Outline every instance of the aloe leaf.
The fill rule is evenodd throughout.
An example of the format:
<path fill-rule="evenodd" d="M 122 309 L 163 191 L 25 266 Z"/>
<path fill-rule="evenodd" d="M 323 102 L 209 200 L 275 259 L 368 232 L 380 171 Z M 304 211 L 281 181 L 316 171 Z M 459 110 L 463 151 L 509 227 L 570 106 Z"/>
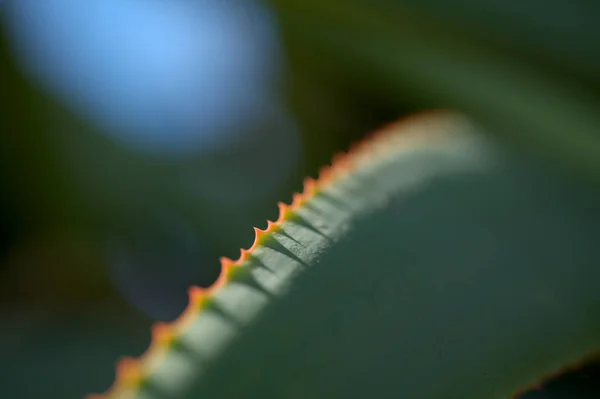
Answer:
<path fill-rule="evenodd" d="M 348 0 L 342 5 L 320 1 L 272 0 L 273 5 L 277 8 L 292 60 L 300 65 L 318 61 L 338 75 L 344 74 L 353 82 L 362 82 L 376 88 L 390 103 L 400 107 L 407 101 L 427 107 L 440 106 L 459 109 L 493 127 L 494 133 L 520 142 L 538 150 L 543 149 L 581 169 L 592 173 L 597 179 L 600 174 L 600 116 L 597 111 L 600 102 L 594 90 L 568 80 L 559 78 L 546 70 L 493 46 L 468 30 L 463 30 L 459 21 L 440 20 L 421 10 L 403 5 L 403 1 L 384 1 Z"/>
<path fill-rule="evenodd" d="M 450 112 L 419 116 L 391 126 L 323 169 L 318 180 L 306 179 L 304 193 L 296 195 L 291 205 L 280 204 L 280 218 L 262 230 L 257 229 L 255 244 L 235 261 L 223 258 L 221 278 L 208 290 L 191 288 L 189 307 L 175 323 L 155 325 L 151 347 L 138 359 L 125 359 L 119 364 L 115 384 L 101 398 L 119 399 L 266 398 L 383 398 L 504 399 L 566 366 L 573 365 L 595 355 L 600 347 L 600 299 L 597 237 L 600 229 L 597 196 L 549 165 L 521 157 L 481 134 L 470 120 Z"/>

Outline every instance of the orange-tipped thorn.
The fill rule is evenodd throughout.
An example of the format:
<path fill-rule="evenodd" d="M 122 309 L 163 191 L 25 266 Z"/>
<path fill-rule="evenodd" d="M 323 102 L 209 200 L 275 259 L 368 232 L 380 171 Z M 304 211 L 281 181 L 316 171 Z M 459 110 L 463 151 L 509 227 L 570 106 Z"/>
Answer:
<path fill-rule="evenodd" d="M 303 202 L 303 199 L 302 194 L 298 193 L 294 193 L 292 198 L 292 202 L 290 206 L 289 207 L 290 210 L 295 210 L 301 206 Z"/>
<path fill-rule="evenodd" d="M 116 382 L 117 386 L 126 387 L 130 388 L 139 386 L 143 379 L 143 373 L 141 367 L 140 361 L 137 359 L 127 357 L 119 360 L 116 367 Z"/>
<path fill-rule="evenodd" d="M 233 264 L 231 266 L 230 270 L 228 270 L 228 272 L 239 266 L 249 258 L 250 253 L 253 248 L 249 249 L 240 249 L 240 255 L 237 261 Z"/>
<path fill-rule="evenodd" d="M 221 266 L 222 270 L 228 270 L 233 265 L 235 261 L 227 257 L 220 257 L 219 259 Z"/>
<path fill-rule="evenodd" d="M 240 256 L 240 259 L 236 261 L 229 259 L 231 258 L 223 257 L 219 258 L 221 265 L 221 272 L 217 280 L 213 285 L 219 285 L 220 280 L 228 278 L 231 271 L 235 269 L 244 256 L 244 251 L 242 248 Z M 208 288 L 211 290 L 214 288 L 212 286 Z"/>
<path fill-rule="evenodd" d="M 318 183 L 320 187 L 322 187 L 330 183 L 334 176 L 333 169 L 331 166 L 325 166 L 320 169 L 319 174 Z"/>
<path fill-rule="evenodd" d="M 168 348 L 174 341 L 176 337 L 176 334 L 173 327 L 166 323 L 159 322 L 152 326 L 152 343 L 158 348 Z"/>
<path fill-rule="evenodd" d="M 290 206 L 287 205 L 282 202 L 278 202 L 277 204 L 279 211 L 279 215 L 275 223 L 277 225 L 283 222 L 289 215 L 290 210 Z"/>
<path fill-rule="evenodd" d="M 230 278 L 232 271 L 236 269 L 247 257 L 247 250 L 242 249 L 238 260 L 234 261 L 226 257 L 219 258 L 221 265 L 221 271 L 217 279 L 211 286 L 207 288 L 205 292 L 206 296 L 211 296 L 215 292 L 216 292 L 228 282 Z"/>
<path fill-rule="evenodd" d="M 309 177 L 303 180 L 303 191 L 302 196 L 304 201 L 305 201 L 312 197 L 312 196 L 316 190 L 317 186 L 317 182 L 312 178 Z"/>
<path fill-rule="evenodd" d="M 255 227 L 254 229 L 255 233 L 255 238 L 254 242 L 252 246 L 249 250 L 248 252 L 251 253 L 260 245 L 261 245 L 264 240 L 265 235 L 270 232 L 275 228 L 275 224 L 273 222 L 269 221 L 267 223 L 267 228 L 264 230 Z"/>
<path fill-rule="evenodd" d="M 265 231 L 266 232 L 270 232 L 274 231 L 277 227 L 277 222 L 267 221 L 267 227 Z"/>
<path fill-rule="evenodd" d="M 267 230 L 262 230 L 256 227 L 254 227 L 255 237 L 254 241 L 250 249 L 249 248 L 249 252 L 251 252 L 259 246 L 261 242 L 263 236 L 266 231 Z"/>
<path fill-rule="evenodd" d="M 189 302 L 187 307 L 184 311 L 171 325 L 179 331 L 186 329 L 188 324 L 195 318 L 202 307 L 207 296 L 207 290 L 201 287 L 193 286 L 188 289 Z"/>
<path fill-rule="evenodd" d="M 195 311 L 199 310 L 201 308 L 206 297 L 206 289 L 197 286 L 193 286 L 188 289 L 189 300 L 189 304 L 188 308 L 190 308 Z"/>

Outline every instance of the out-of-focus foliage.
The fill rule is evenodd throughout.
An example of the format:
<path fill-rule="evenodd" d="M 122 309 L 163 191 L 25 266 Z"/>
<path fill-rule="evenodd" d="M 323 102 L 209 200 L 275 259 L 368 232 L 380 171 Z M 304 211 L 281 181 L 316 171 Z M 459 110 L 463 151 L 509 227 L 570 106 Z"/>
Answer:
<path fill-rule="evenodd" d="M 294 67 L 318 71 L 312 75 L 349 82 L 373 93 L 383 102 L 400 106 L 407 103 L 423 107 L 440 106 L 458 108 L 483 121 L 501 135 L 552 153 L 597 175 L 600 170 L 600 139 L 597 133 L 600 117 L 596 110 L 599 101 L 597 79 L 585 79 L 585 75 L 567 63 L 552 62 L 553 58 L 540 51 L 527 51 L 527 47 L 508 48 L 507 36 L 514 35 L 513 24 L 506 21 L 507 34 L 480 35 L 466 14 L 463 19 L 444 18 L 438 13 L 429 12 L 421 6 L 411 6 L 401 1 L 374 1 L 352 0 L 340 5 L 315 1 L 282 1 L 273 1 L 279 8 Z M 518 27 L 519 17 L 526 18 L 522 13 L 515 16 Z M 568 66 L 572 67 L 569 74 L 564 71 Z"/>
<path fill-rule="evenodd" d="M 63 354 L 64 334 L 72 334 L 82 346 L 72 350 L 82 355 L 101 346 L 93 328 L 102 318 L 72 323 L 88 310 L 99 306 L 111 309 L 113 323 L 128 331 L 106 345 L 116 350 L 97 360 L 98 380 L 76 386 L 69 392 L 75 395 L 107 386 L 117 354 L 139 354 L 150 319 L 171 319 L 180 311 L 187 297 L 181 287 L 191 284 L 208 285 L 217 276 L 219 255 L 234 257 L 252 243 L 252 226 L 264 227 L 264 221 L 276 217 L 276 201 L 289 201 L 304 175 L 313 175 L 336 152 L 388 120 L 429 107 L 455 107 L 485 124 L 493 134 L 509 139 L 530 155 L 549 157 L 575 173 L 597 183 L 600 170 L 600 53 L 600 6 L 595 1 L 575 0 L 480 1 L 352 0 L 334 3 L 314 0 L 272 0 L 268 3 L 275 25 L 249 3 L 216 0 L 176 1 L 171 3 L 198 3 L 198 17 L 185 16 L 188 32 L 174 31 L 180 11 L 137 11 L 145 1 L 132 0 L 70 6 L 66 1 L 7 0 L 0 2 L 0 240 L 0 323 L 24 345 L 12 348 L 23 362 L 10 378 L 28 380 L 44 374 L 43 359 L 30 339 Z M 168 145 L 175 131 L 188 138 L 198 134 L 220 142 L 218 146 Z M 65 381 L 80 364 L 71 356 L 46 384 Z M 108 113 L 128 120 L 129 142 L 114 125 L 100 122 Z M 200 116 L 220 114 L 225 127 L 207 128 Z M 76 84 L 70 91 L 56 83 L 42 83 L 41 77 L 59 75 L 63 84 Z M 227 102 L 250 107 L 228 116 Z M 202 36 L 205 47 L 193 49 L 193 36 Z M 57 10 L 72 9 L 69 26 Z M 26 50 L 37 56 L 34 65 L 26 66 Z M 143 137 L 154 133 L 153 145 L 144 147 Z M 105 99 L 86 97 L 91 87 Z M 40 4 L 36 20 L 26 12 Z M 204 17 L 215 10 L 223 22 Z M 141 318 L 135 328 L 121 321 Z M 119 22 L 110 16 L 122 5 Z M 153 43 L 161 38 L 178 42 Z"/>

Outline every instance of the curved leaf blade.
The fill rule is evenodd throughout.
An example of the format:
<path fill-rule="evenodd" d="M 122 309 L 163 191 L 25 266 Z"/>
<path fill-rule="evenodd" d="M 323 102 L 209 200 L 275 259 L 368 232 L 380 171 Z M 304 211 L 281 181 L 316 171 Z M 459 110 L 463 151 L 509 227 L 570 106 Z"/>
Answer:
<path fill-rule="evenodd" d="M 234 262 L 224 258 L 221 278 L 208 292 L 192 289 L 189 310 L 171 326 L 157 325 L 152 346 L 140 360 L 123 362 L 114 387 L 103 397 L 117 399 L 258 397 L 263 398 L 361 398 L 376 393 L 378 397 L 469 398 L 503 399 L 552 372 L 599 352 L 600 337 L 598 248 L 596 244 L 600 223 L 596 198 L 550 167 L 522 159 L 475 133 L 475 127 L 463 117 L 448 114 L 418 118 L 390 128 L 322 171 L 319 181 L 307 180 L 304 194 L 296 196 L 292 206 L 281 206 L 280 219 L 258 234 L 254 246 Z"/>

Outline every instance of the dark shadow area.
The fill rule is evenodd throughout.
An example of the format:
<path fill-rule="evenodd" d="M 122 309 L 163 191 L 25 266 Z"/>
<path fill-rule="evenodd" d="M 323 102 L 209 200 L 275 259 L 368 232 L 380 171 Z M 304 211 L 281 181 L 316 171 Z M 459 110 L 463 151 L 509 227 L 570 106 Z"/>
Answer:
<path fill-rule="evenodd" d="M 595 399 L 600 397 L 600 362 L 593 362 L 583 366 L 554 377 L 537 389 L 532 390 L 518 397 L 518 399 Z"/>

